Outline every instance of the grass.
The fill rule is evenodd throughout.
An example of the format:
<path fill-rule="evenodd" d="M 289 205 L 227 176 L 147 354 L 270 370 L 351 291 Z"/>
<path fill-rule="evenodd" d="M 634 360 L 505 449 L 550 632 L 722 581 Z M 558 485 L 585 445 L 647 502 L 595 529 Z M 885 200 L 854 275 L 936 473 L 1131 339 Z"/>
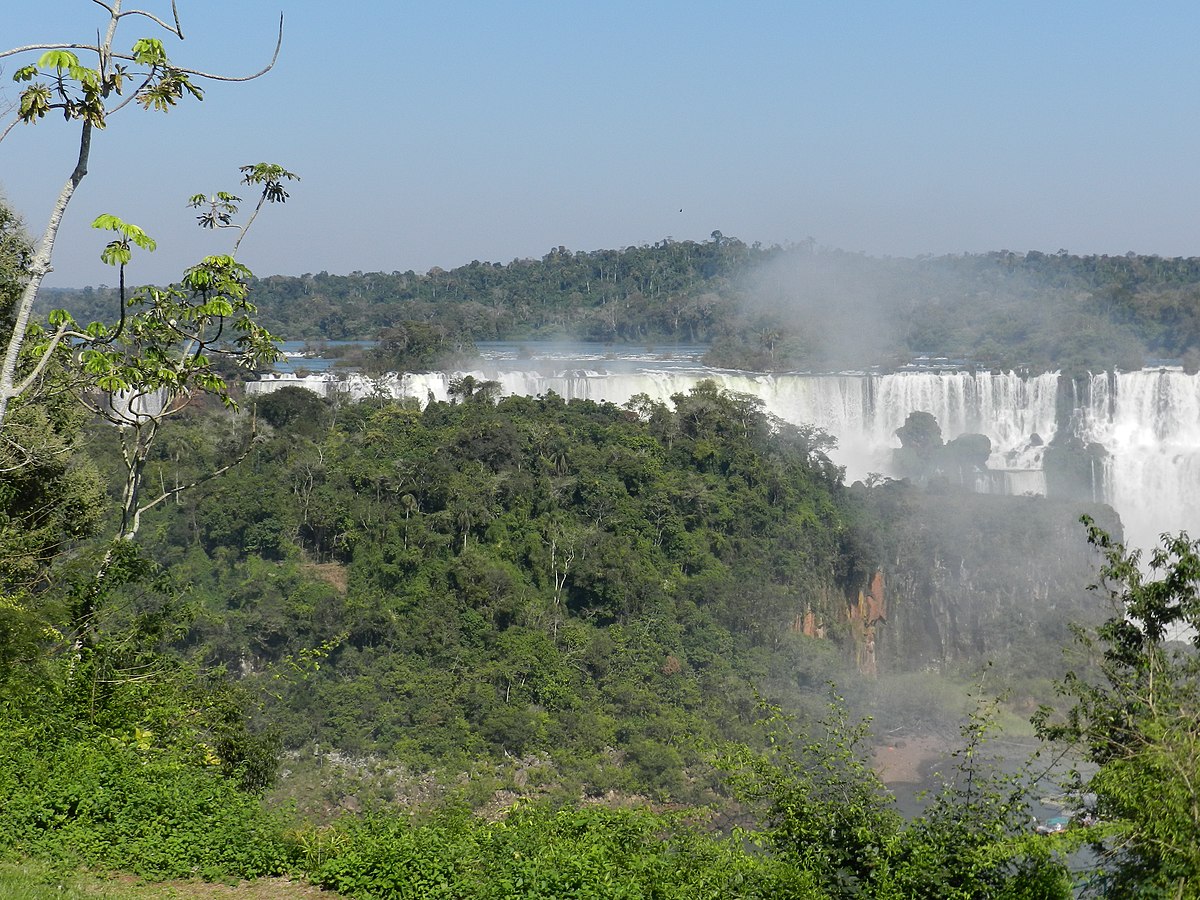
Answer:
<path fill-rule="evenodd" d="M 134 896 L 117 889 L 108 889 L 97 879 L 65 873 L 38 863 L 23 862 L 0 864 L 0 895 L 8 900 L 42 900 L 47 897 L 59 900 L 75 900 L 103 898 L 107 900 L 123 900 Z"/>

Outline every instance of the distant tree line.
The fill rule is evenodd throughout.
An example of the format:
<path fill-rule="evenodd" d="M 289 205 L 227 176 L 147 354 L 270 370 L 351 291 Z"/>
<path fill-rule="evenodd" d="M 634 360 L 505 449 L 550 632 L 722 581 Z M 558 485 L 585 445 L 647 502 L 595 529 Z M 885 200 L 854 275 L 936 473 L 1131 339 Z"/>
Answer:
<path fill-rule="evenodd" d="M 1108 256 L 1008 252 L 902 259 L 880 259 L 803 244 L 784 246 L 752 244 L 714 232 L 709 241 L 664 241 L 614 250 L 574 251 L 558 246 L 539 259 L 518 259 L 506 264 L 476 261 L 452 270 L 272 276 L 255 280 L 252 295 L 267 328 L 290 339 L 353 339 L 391 342 L 375 359 L 415 370 L 442 365 L 450 356 L 428 353 L 430 328 L 447 352 L 467 350 L 477 341 L 567 338 L 605 342 L 711 344 L 710 363 L 764 371 L 900 363 L 922 354 L 959 359 L 983 366 L 1080 369 L 1135 368 L 1162 357 L 1200 366 L 1200 258 L 1166 258 L 1140 255 Z M 48 304 L 68 307 L 80 321 L 116 315 L 114 290 L 91 288 L 51 293 Z M 424 334 L 412 357 L 392 352 L 412 334 Z"/>

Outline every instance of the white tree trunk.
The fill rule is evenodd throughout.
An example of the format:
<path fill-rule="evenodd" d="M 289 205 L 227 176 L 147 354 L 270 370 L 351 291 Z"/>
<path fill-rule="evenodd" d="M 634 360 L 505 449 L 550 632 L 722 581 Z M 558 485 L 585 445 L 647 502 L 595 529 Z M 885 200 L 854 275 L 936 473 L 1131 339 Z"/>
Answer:
<path fill-rule="evenodd" d="M 30 266 L 30 275 L 17 306 L 15 319 L 0 372 L 0 432 L 5 426 L 9 403 L 22 392 L 16 385 L 17 365 L 34 303 L 44 277 L 52 270 L 51 262 L 54 245 L 62 218 L 78 186 L 86 175 L 90 151 L 92 124 L 85 121 L 82 126 L 79 157 L 74 170 L 61 191 Z M 53 345 L 46 350 L 47 356 L 55 350 Z"/>

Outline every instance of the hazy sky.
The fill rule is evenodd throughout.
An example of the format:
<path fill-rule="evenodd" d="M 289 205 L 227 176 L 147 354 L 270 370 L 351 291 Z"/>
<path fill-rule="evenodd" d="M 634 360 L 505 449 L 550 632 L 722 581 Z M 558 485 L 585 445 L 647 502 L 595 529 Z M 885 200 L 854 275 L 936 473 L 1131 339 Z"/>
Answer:
<path fill-rule="evenodd" d="M 199 232 L 183 202 L 188 195 L 236 186 L 237 165 L 265 160 L 279 162 L 303 176 L 286 207 L 268 209 L 240 253 L 257 274 L 404 270 L 541 256 L 553 246 L 597 250 L 672 238 L 704 240 L 715 228 L 750 242 L 778 243 L 814 238 L 819 245 L 901 256 L 998 249 L 1200 256 L 1200 3 L 885 1 L 806 2 L 479 2 L 178 0 L 187 41 L 167 44 L 179 64 L 234 74 L 253 72 L 270 56 L 279 11 L 286 13 L 284 44 L 277 69 L 249 85 L 211 85 L 206 99 L 163 116 L 128 107 L 95 140 L 91 171 L 70 209 L 55 256 L 54 285 L 113 283 L 116 275 L 97 259 L 104 239 L 86 225 L 107 211 L 145 227 L 161 246 L 131 271 L 133 281 L 169 280 L 198 255 L 228 249 L 227 235 Z M 75 157 L 77 130 L 49 118 L 35 127 L 18 127 L 0 146 L 0 187 L 38 233 Z M 42 0 L 5 5 L 0 41 L 4 48 L 39 41 L 87 40 L 102 24 L 103 10 L 87 0 Z M 3 61 L 2 101 L 16 100 L 12 59 Z M 132 19 L 120 44 L 154 31 L 145 19 Z M 143 0 L 143 8 L 169 16 L 169 1 Z"/>

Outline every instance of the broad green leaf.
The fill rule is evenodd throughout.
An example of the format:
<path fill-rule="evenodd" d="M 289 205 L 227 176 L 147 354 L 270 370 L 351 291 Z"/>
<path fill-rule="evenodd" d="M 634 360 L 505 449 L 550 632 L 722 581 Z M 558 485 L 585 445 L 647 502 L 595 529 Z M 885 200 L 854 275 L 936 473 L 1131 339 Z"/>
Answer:
<path fill-rule="evenodd" d="M 118 217 L 110 214 L 101 214 L 93 221 L 92 226 L 94 228 L 110 230 L 116 230 L 122 222 Z"/>
<path fill-rule="evenodd" d="M 90 374 L 99 375 L 112 371 L 113 367 L 112 362 L 107 353 L 93 350 L 84 353 L 82 359 L 85 371 Z"/>
<path fill-rule="evenodd" d="M 200 87 L 192 84 L 186 77 L 182 77 L 182 87 L 198 101 L 202 101 L 204 96 L 203 91 Z"/>
<path fill-rule="evenodd" d="M 241 166 L 240 170 L 243 174 L 243 182 L 247 184 L 261 184 L 286 180 L 299 180 L 299 176 L 277 164 L 262 162 L 255 164 Z"/>
<path fill-rule="evenodd" d="M 110 214 L 102 214 L 95 219 L 92 224 L 92 228 L 114 231 L 122 235 L 125 243 L 131 242 L 144 249 L 151 252 L 156 249 L 156 242 L 138 226 L 125 222 L 118 217 Z"/>
<path fill-rule="evenodd" d="M 197 311 L 202 315 L 216 317 L 225 317 L 233 314 L 233 308 L 231 303 L 223 298 L 215 298 L 202 305 Z"/>
<path fill-rule="evenodd" d="M 124 67 L 119 66 L 115 66 L 113 71 L 109 76 L 108 82 L 113 93 L 121 95 L 126 75 L 126 71 Z"/>
<path fill-rule="evenodd" d="M 124 265 L 128 264 L 131 258 L 131 251 L 127 242 L 120 240 L 115 240 L 107 244 L 101 254 L 101 258 L 104 263 L 111 265 Z"/>
<path fill-rule="evenodd" d="M 67 70 L 80 65 L 78 57 L 70 51 L 58 49 L 45 52 L 39 59 L 37 65 L 42 70 L 50 69 Z"/>
<path fill-rule="evenodd" d="M 135 61 L 141 65 L 161 65 L 166 63 L 168 59 L 163 43 L 159 39 L 149 38 L 143 38 L 135 41 L 130 52 Z"/>
<path fill-rule="evenodd" d="M 95 69 L 80 65 L 73 65 L 68 70 L 68 77 L 81 83 L 85 88 L 89 87 L 97 90 L 99 86 L 99 76 Z"/>
<path fill-rule="evenodd" d="M 126 237 L 141 248 L 146 250 L 152 252 L 156 249 L 156 242 L 151 238 L 141 229 L 136 226 L 129 225 L 125 231 Z"/>
<path fill-rule="evenodd" d="M 50 108 L 51 98 L 49 88 L 45 85 L 40 83 L 29 86 L 20 96 L 18 115 L 23 121 L 28 122 L 44 117 Z"/>
<path fill-rule="evenodd" d="M 130 385 L 128 382 L 116 375 L 104 375 L 97 379 L 97 385 L 103 390 L 110 393 L 117 393 L 129 389 Z"/>

